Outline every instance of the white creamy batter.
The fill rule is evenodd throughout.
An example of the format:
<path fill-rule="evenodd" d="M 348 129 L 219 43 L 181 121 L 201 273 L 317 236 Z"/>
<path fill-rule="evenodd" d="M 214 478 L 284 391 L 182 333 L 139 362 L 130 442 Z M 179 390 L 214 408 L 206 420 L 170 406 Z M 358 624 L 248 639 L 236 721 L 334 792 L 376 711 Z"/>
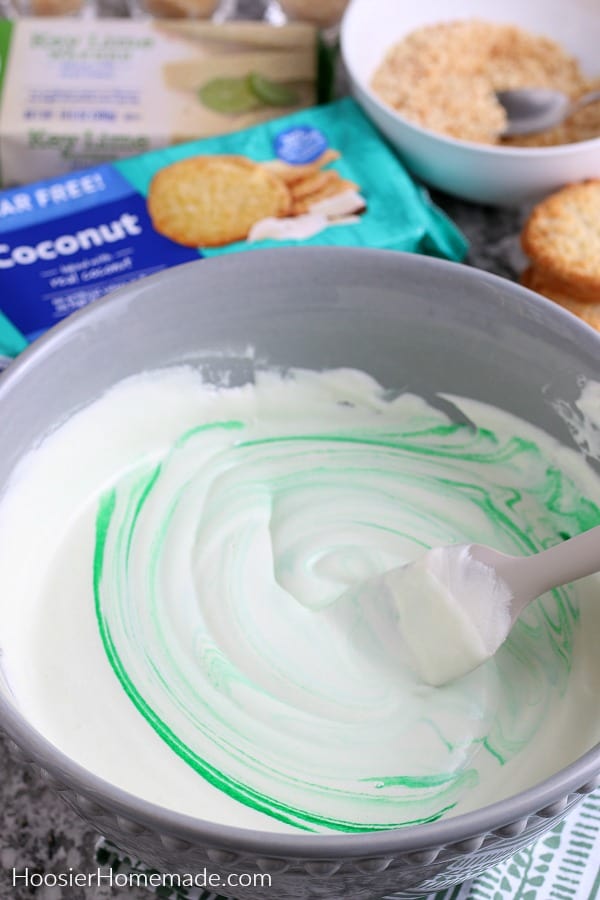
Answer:
<path fill-rule="evenodd" d="M 366 831 L 437 819 L 481 806 L 537 782 L 590 748 L 600 737 L 596 703 L 600 684 L 598 582 L 594 577 L 551 592 L 527 610 L 495 657 L 476 671 L 439 689 L 422 684 L 398 641 L 383 640 L 353 603 L 335 603 L 342 593 L 439 545 L 480 542 L 512 554 L 533 552 L 600 523 L 600 480 L 580 455 L 516 418 L 481 403 L 454 399 L 477 428 L 455 423 L 414 395 L 391 399 L 369 376 L 348 370 L 259 374 L 255 385 L 220 389 L 204 384 L 199 373 L 182 367 L 128 379 L 60 426 L 23 460 L 0 501 L 0 684 L 40 732 L 74 759 L 109 781 L 160 805 L 219 822 L 273 830 Z"/>

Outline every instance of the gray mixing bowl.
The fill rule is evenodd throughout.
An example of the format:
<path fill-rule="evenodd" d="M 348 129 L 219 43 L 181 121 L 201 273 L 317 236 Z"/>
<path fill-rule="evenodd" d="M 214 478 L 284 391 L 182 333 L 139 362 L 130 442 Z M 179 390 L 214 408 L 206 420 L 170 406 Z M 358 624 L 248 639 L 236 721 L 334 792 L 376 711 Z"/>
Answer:
<path fill-rule="evenodd" d="M 50 427 L 120 379 L 148 367 L 208 360 L 206 372 L 229 368 L 235 358 L 240 382 L 252 376 L 252 365 L 245 352 L 249 344 L 270 363 L 313 368 L 351 366 L 368 371 L 387 387 L 409 389 L 432 400 L 436 391 L 468 396 L 502 407 L 570 443 L 569 430 L 547 400 L 557 396 L 568 402 L 578 396 L 581 377 L 600 380 L 600 336 L 553 304 L 507 281 L 462 266 L 421 257 L 369 250 L 281 249 L 195 262 L 134 284 L 70 318 L 27 351 L 0 380 L 0 489 L 23 453 Z M 272 874 L 272 888 L 238 888 L 238 900 L 307 900 L 313 898 L 364 900 L 386 897 L 416 897 L 454 884 L 485 870 L 535 840 L 599 783 L 600 745 L 537 786 L 480 810 L 430 824 L 377 833 L 341 835 L 270 834 L 219 825 L 163 810 L 111 786 L 66 758 L 37 733 L 13 705 L 0 679 L 0 723 L 11 740 L 85 819 L 124 850 L 168 872 L 210 871 Z M 225 356 L 203 352 L 215 348 L 226 351 Z"/>

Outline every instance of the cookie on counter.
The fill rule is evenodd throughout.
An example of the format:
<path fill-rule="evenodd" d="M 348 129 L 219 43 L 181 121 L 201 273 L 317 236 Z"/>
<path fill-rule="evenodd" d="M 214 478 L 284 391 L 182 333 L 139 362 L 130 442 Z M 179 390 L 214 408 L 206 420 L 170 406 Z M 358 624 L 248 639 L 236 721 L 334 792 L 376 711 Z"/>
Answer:
<path fill-rule="evenodd" d="M 542 278 L 546 288 L 563 294 L 572 301 L 596 303 L 600 302 L 600 179 L 593 179 L 578 183 L 570 184 L 545 199 L 534 208 L 523 229 L 521 238 L 523 250 L 531 261 L 539 283 Z"/>
<path fill-rule="evenodd" d="M 579 317 L 593 327 L 600 331 L 600 292 L 596 303 L 588 300 L 580 300 L 571 292 L 566 289 L 556 285 L 535 267 L 531 266 L 524 271 L 520 279 L 522 285 L 552 300 Z"/>

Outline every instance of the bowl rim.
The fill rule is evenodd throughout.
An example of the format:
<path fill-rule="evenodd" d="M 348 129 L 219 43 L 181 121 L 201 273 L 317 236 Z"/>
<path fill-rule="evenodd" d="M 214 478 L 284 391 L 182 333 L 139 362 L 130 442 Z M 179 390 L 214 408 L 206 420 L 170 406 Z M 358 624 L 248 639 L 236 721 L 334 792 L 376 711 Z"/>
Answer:
<path fill-rule="evenodd" d="M 524 790 L 483 807 L 428 823 L 360 833 L 316 833 L 272 831 L 219 823 L 182 813 L 134 795 L 83 767 L 44 737 L 0 690 L 0 730 L 19 747 L 21 756 L 47 773 L 59 792 L 75 791 L 78 796 L 122 818 L 142 824 L 151 831 L 193 842 L 275 857 L 297 857 L 315 860 L 336 856 L 342 859 L 399 854 L 454 845 L 524 819 L 528 820 L 554 804 L 594 790 L 600 777 L 600 742 L 554 774 Z M 344 261 L 355 263 L 357 254 L 374 265 L 436 269 L 447 278 L 465 277 L 500 290 L 509 303 L 524 299 L 541 313 L 575 328 L 587 342 L 595 343 L 600 351 L 600 333 L 560 306 L 510 280 L 461 263 L 404 252 L 368 248 L 326 247 L 296 247 L 259 250 L 246 254 L 200 259 L 160 272 L 129 284 L 68 316 L 31 345 L 0 376 L 0 406 L 5 393 L 61 341 L 63 335 L 79 331 L 81 321 L 102 327 L 106 315 L 115 305 L 122 310 L 132 302 L 131 291 L 141 295 L 179 272 L 194 272 L 200 266 L 215 269 L 234 265 L 272 272 L 288 257 L 304 256 L 308 266 L 312 258 L 333 273 L 345 269 Z M 559 812 L 549 811 L 543 818 L 559 817 Z M 461 854 L 469 848 L 456 848 Z"/>
<path fill-rule="evenodd" d="M 478 152 L 492 157 L 528 159 L 541 156 L 545 158 L 575 155 L 579 149 L 600 149 L 600 136 L 570 143 L 536 147 L 525 147 L 497 145 L 490 145 L 453 137 L 420 125 L 407 118 L 379 97 L 364 77 L 358 74 L 353 54 L 348 52 L 349 37 L 353 16 L 357 15 L 355 11 L 361 4 L 361 0 L 353 0 L 345 11 L 340 28 L 340 47 L 343 60 L 353 86 L 364 93 L 369 101 L 377 107 L 380 112 L 390 117 L 400 125 L 429 140 L 434 140 L 453 148 L 469 152 Z M 397 41 L 391 41 L 387 48 L 391 49 Z"/>
<path fill-rule="evenodd" d="M 34 763 L 50 780 L 50 784 L 63 796 L 69 789 L 104 812 L 141 824 L 151 831 L 195 844 L 201 842 L 237 851 L 277 857 L 296 857 L 317 860 L 334 856 L 344 859 L 384 855 L 396 855 L 429 849 L 449 847 L 479 836 L 485 836 L 511 824 L 525 820 L 523 828 L 544 809 L 571 799 L 572 795 L 584 795 L 596 789 L 600 770 L 600 742 L 576 760 L 553 775 L 525 790 L 483 807 L 426 824 L 410 825 L 370 832 L 342 833 L 278 832 L 219 823 L 175 811 L 132 794 L 92 772 L 73 760 L 43 736 L 0 695 L 0 730 L 16 744 L 26 763 Z M 560 817 L 560 812 L 551 812 L 542 818 Z"/>

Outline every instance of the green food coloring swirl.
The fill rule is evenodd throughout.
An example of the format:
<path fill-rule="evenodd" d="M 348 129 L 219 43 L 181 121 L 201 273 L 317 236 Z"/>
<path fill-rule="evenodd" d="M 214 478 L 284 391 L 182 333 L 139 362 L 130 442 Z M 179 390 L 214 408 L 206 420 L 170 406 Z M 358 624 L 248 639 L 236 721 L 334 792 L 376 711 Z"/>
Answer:
<path fill-rule="evenodd" d="M 556 590 L 531 606 L 493 661 L 440 690 L 420 684 L 401 657 L 379 647 L 374 637 L 362 634 L 360 653 L 353 634 L 328 613 L 348 586 L 416 557 L 433 545 L 477 541 L 514 554 L 535 551 L 599 523 L 599 509 L 555 462 L 550 440 L 537 442 L 532 428 L 500 414 L 497 428 L 452 424 L 443 414 L 408 396 L 389 402 L 369 384 L 349 400 L 316 376 L 308 387 L 298 380 L 246 389 L 247 401 L 223 389 L 220 419 L 200 411 L 198 425 L 181 433 L 155 458 L 142 460 L 120 475 L 102 495 L 97 510 L 94 585 L 97 622 L 109 664 L 133 704 L 169 748 L 212 785 L 247 806 L 304 830 L 372 831 L 440 819 L 480 783 L 482 765 L 502 767 L 526 747 L 568 684 L 579 607 L 573 587 Z"/>

